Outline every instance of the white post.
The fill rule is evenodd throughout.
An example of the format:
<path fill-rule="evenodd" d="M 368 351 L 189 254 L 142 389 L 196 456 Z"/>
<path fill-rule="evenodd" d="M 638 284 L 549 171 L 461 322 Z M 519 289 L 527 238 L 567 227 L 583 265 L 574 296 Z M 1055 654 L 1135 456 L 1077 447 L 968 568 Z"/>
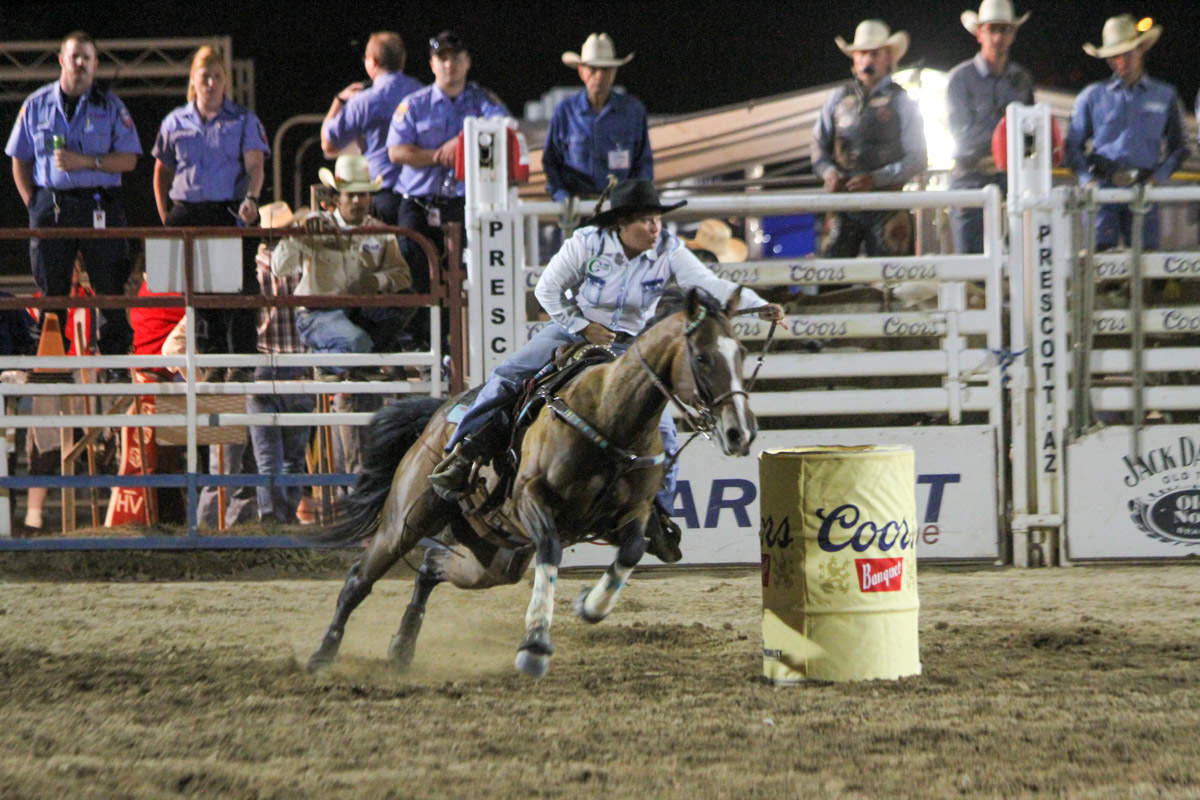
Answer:
<path fill-rule="evenodd" d="M 1052 266 L 1053 282 L 1052 296 L 1054 337 L 1056 357 L 1052 381 L 1056 387 L 1052 409 L 1052 431 L 1059 445 L 1059 469 L 1046 500 L 1049 512 L 1060 520 L 1057 526 L 1057 547 L 1060 566 L 1067 564 L 1065 522 L 1066 446 L 1071 395 L 1068 390 L 1070 355 L 1068 336 L 1070 328 L 1067 297 L 1067 284 L 1073 272 L 1071 260 L 1077 256 L 1073 241 L 1072 213 L 1067 209 L 1073 192 L 1067 186 L 1052 190 L 1053 206 L 1051 221 L 1053 236 L 1054 262 Z"/>
<path fill-rule="evenodd" d="M 11 500 L 12 490 L 4 487 L 0 492 L 0 539 L 7 539 L 12 537 L 11 519 L 13 507 Z M 8 455 L 13 442 L 10 441 L 11 428 L 2 428 L 0 432 L 0 477 L 8 477 Z M 7 397 L 0 393 L 0 415 L 7 415 Z"/>
<path fill-rule="evenodd" d="M 961 355 L 965 345 L 965 339 L 961 334 L 959 328 L 959 316 L 965 309 L 965 285 L 960 282 L 939 284 L 939 309 L 945 313 L 946 321 L 946 331 L 941 345 L 946 357 L 946 368 L 945 387 L 947 392 L 948 420 L 951 425 L 961 424 L 964 383 L 961 378 Z"/>
<path fill-rule="evenodd" d="M 469 325 L 468 358 L 471 383 L 479 383 L 518 346 L 518 323 L 514 299 L 522 290 L 521 264 L 518 260 L 519 218 L 509 209 L 516 204 L 508 189 L 509 173 L 507 135 L 516 122 L 509 119 L 472 117 L 464 120 L 465 159 L 466 173 L 465 220 L 467 281 L 466 285 Z"/>
<path fill-rule="evenodd" d="M 1013 377 L 1012 405 L 1013 485 L 1013 563 L 1018 566 L 1048 565 L 1051 561 L 1040 529 L 1060 527 L 1061 507 L 1055 498 L 1061 496 L 1062 435 L 1056 424 L 1064 387 L 1055 381 L 1065 354 L 1057 351 L 1056 323 L 1063 328 L 1062 309 L 1056 309 L 1054 289 L 1055 243 L 1051 221 L 1051 144 L 1049 108 L 1043 104 L 1030 107 L 1014 103 L 1008 107 L 1006 120 L 1009 188 L 1011 317 L 1010 330 L 1011 349 L 1017 359 Z M 1031 505 L 1028 490 L 1034 491 Z M 1040 531 L 1031 537 L 1030 528 Z"/>
<path fill-rule="evenodd" d="M 988 370 L 988 382 L 992 389 L 988 420 L 996 433 L 995 448 L 997 501 L 996 518 L 1001 521 L 998 546 L 999 562 L 1003 564 L 1011 543 L 1011 530 L 1007 525 L 1007 487 L 1006 476 L 1009 453 L 1006 445 L 1003 394 L 1005 388 L 1002 384 L 1003 376 L 1008 374 L 1007 358 L 1004 354 L 1003 327 L 1003 281 L 1005 258 L 1003 219 L 1003 195 L 996 185 L 985 186 L 983 241 L 984 255 L 989 259 L 989 270 L 985 284 L 985 306 L 991 316 L 987 337 L 987 348 L 997 357 Z"/>

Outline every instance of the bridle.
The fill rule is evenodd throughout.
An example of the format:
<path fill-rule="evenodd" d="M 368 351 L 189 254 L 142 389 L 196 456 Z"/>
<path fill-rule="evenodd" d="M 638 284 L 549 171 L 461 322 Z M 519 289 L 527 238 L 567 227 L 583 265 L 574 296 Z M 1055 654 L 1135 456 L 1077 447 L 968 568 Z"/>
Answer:
<path fill-rule="evenodd" d="M 677 392 L 669 390 L 641 353 L 637 338 L 633 343 L 631 349 L 654 385 L 681 413 L 695 433 L 680 450 L 687 446 L 696 435 L 702 435 L 709 439 L 717 424 L 716 411 L 739 395 L 748 399 L 777 327 L 777 322 L 773 321 L 762 351 L 758 356 L 756 366 L 744 389 L 732 389 L 714 397 L 711 383 L 701 375 L 696 366 L 698 357 L 691 336 L 707 318 L 708 310 L 701 305 L 698 315 L 684 328 L 683 335 L 688 355 L 688 363 L 697 401 L 696 406 L 686 403 Z M 762 307 L 734 311 L 730 316 L 738 316 L 758 313 Z"/>
<path fill-rule="evenodd" d="M 573 428 L 586 439 L 607 454 L 617 468 L 617 472 L 592 504 L 592 509 L 598 507 L 617 483 L 616 478 L 633 470 L 662 466 L 668 474 L 681 453 L 696 437 L 702 435 L 709 440 L 717 426 L 716 411 L 739 395 L 747 397 L 776 329 L 776 323 L 772 323 L 767 339 L 753 374 L 745 389 L 732 389 L 714 398 L 710 383 L 703 379 L 696 368 L 697 355 L 690 337 L 707 317 L 708 310 L 701 305 L 699 315 L 685 327 L 683 334 L 688 353 L 688 362 L 696 391 L 697 407 L 683 401 L 677 393 L 668 389 L 641 353 L 637 337 L 630 348 L 657 389 L 679 409 L 694 431 L 687 441 L 672 453 L 665 452 L 652 456 L 640 456 L 615 445 L 587 421 L 571 410 L 561 398 L 555 395 L 547 399 L 547 406 L 555 416 Z M 761 307 L 734 312 L 731 316 L 759 313 Z M 590 541 L 602 537 L 598 536 L 582 541 Z"/>

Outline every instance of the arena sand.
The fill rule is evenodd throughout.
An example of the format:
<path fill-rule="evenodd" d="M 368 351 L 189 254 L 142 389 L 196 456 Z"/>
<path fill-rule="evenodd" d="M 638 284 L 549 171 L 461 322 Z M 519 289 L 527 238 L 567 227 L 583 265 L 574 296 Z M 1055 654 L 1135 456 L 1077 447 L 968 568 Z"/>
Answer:
<path fill-rule="evenodd" d="M 749 570 L 637 574 L 611 618 L 593 627 L 570 615 L 570 599 L 594 577 L 567 574 L 558 584 L 551 672 L 537 683 L 511 669 L 528 596 L 528 583 L 474 594 L 441 587 L 434 594 L 413 669 L 400 676 L 389 671 L 384 655 L 412 586 L 406 579 L 383 580 L 351 620 L 338 665 L 314 677 L 301 669 L 328 622 L 341 580 L 92 581 L 2 578 L 0 597 L 0 798 L 220 797 L 224 798 L 789 797 L 1200 797 L 1200 568 L 1178 565 L 1019 571 L 922 567 L 920 635 L 924 674 L 901 681 L 774 688 L 761 681 L 759 575 Z"/>

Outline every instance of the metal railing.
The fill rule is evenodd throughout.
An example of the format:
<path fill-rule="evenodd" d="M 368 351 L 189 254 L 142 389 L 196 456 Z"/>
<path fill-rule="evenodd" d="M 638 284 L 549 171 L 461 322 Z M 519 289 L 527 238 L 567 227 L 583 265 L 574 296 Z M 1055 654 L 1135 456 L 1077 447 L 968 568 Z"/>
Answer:
<path fill-rule="evenodd" d="M 10 539 L 7 490 L 0 500 L 0 549 L 186 548 L 281 547 L 309 546 L 306 541 L 292 537 L 198 536 L 195 495 L 199 486 L 320 485 L 347 485 L 355 480 L 349 475 L 300 476 L 214 475 L 197 472 L 197 430 L 208 427 L 268 425 L 273 426 L 362 425 L 370 421 L 370 413 L 206 413 L 198 410 L 198 397 L 212 395 L 329 394 L 331 383 L 313 380 L 222 383 L 197 382 L 197 369 L 207 367 L 417 366 L 429 369 L 429 381 L 340 382 L 337 389 L 358 394 L 443 394 L 443 357 L 440 331 L 442 309 L 450 314 L 452 368 L 446 384 L 451 392 L 461 391 L 462 367 L 461 319 L 463 311 L 460 273 L 455 270 L 440 270 L 432 276 L 429 293 L 363 296 L 323 296 L 203 295 L 195 293 L 194 240 L 215 237 L 279 239 L 280 229 L 232 228 L 130 228 L 99 230 L 66 228 L 29 230 L 0 229 L 0 239 L 180 238 L 183 242 L 184 292 L 178 297 L 110 296 L 82 297 L 0 297 L 0 310 L 83 308 L 183 307 L 186 320 L 186 350 L 181 356 L 144 355 L 24 356 L 0 357 L 0 370 L 70 370 L 184 368 L 186 380 L 176 383 L 72 383 L 0 384 L 1 428 L 183 427 L 186 431 L 186 470 L 181 475 L 7 476 L 7 459 L 0 459 L 0 490 L 41 486 L 68 489 L 96 487 L 183 487 L 187 493 L 188 527 L 187 536 L 167 536 Z M 209 308 L 311 307 L 322 308 L 346 307 L 348 301 L 359 307 L 387 306 L 429 308 L 431 317 L 431 344 L 428 352 L 344 354 L 196 354 L 195 310 Z M 130 397 L 184 396 L 185 413 L 10 415 L 6 398 L 49 396 Z M 430 265 L 441 263 L 431 241 L 413 230 L 383 226 L 348 229 L 346 234 L 393 234 L 410 238 L 421 246 Z M 307 236 L 298 228 L 288 235 Z"/>

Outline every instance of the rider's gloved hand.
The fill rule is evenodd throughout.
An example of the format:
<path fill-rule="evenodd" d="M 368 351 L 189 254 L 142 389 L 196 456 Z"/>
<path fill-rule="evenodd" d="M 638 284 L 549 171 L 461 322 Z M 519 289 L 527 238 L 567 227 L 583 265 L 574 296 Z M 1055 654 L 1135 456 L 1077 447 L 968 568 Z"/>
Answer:
<path fill-rule="evenodd" d="M 776 303 L 770 303 L 760 308 L 758 312 L 759 318 L 766 321 L 782 321 L 785 315 L 785 311 L 781 305 Z"/>
<path fill-rule="evenodd" d="M 595 322 L 590 322 L 580 333 L 589 343 L 605 346 L 610 346 L 615 340 L 615 332 Z"/>

